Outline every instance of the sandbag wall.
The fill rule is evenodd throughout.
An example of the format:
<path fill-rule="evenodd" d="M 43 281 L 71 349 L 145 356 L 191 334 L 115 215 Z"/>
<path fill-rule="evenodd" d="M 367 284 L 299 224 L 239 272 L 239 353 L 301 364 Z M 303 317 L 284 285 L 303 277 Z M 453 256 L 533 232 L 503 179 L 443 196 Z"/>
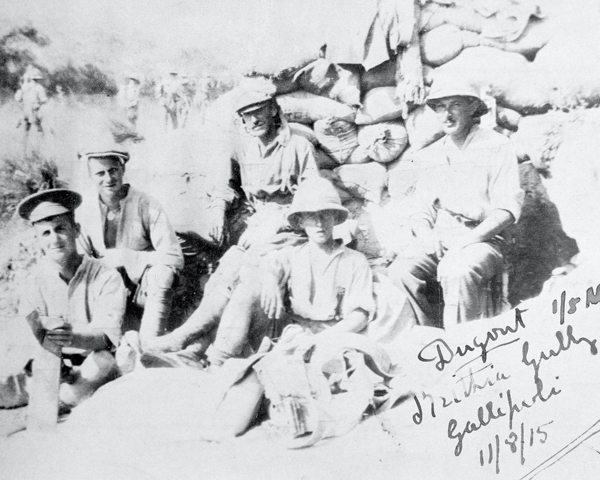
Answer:
<path fill-rule="evenodd" d="M 475 85 L 490 108 L 490 113 L 481 120 L 483 124 L 513 138 L 521 165 L 522 186 L 527 192 L 524 214 L 517 232 L 516 244 L 532 235 L 533 230 L 543 230 L 542 236 L 552 239 L 548 249 L 539 249 L 536 257 L 529 248 L 519 249 L 513 261 L 520 269 L 511 281 L 512 302 L 518 301 L 515 292 L 527 290 L 526 297 L 536 293 L 553 268 L 567 260 L 576 250 L 572 241 L 565 236 L 555 210 L 540 224 L 540 205 L 548 202 L 539 173 L 559 146 L 555 133 L 561 129 L 557 122 L 536 118 L 553 115 L 556 110 L 573 111 L 600 106 L 600 10 L 597 4 L 583 0 L 577 8 L 556 0 L 527 1 L 503 0 L 492 2 L 465 1 L 457 5 L 441 0 L 416 2 L 419 6 L 417 27 L 425 93 L 435 79 L 448 74 L 462 76 Z M 386 187 L 393 200 L 406 200 L 414 190 L 420 167 L 412 161 L 414 153 L 444 136 L 433 110 L 424 105 L 413 105 L 406 111 L 398 100 L 400 54 L 366 70 L 362 64 L 336 64 L 329 61 L 325 48 L 320 57 L 280 72 L 269 74 L 266 79 L 276 91 L 279 104 L 296 132 L 305 136 L 317 147 L 319 168 L 350 198 L 357 197 L 379 203 Z M 549 127 L 535 130 L 530 126 L 541 122 Z M 538 274 L 531 262 L 545 266 Z"/>

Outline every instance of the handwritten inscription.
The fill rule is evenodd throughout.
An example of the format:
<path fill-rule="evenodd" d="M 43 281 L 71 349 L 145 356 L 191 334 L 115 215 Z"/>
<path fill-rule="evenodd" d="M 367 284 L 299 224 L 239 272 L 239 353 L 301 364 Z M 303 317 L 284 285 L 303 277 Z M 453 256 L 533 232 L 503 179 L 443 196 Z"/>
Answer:
<path fill-rule="evenodd" d="M 501 439 L 499 435 L 494 435 L 494 442 L 487 445 L 487 465 L 495 463 L 495 474 L 500 474 L 500 464 L 501 446 L 508 446 L 508 452 L 511 454 L 520 453 L 520 461 L 521 465 L 525 465 L 525 452 L 528 447 L 532 448 L 536 443 L 545 444 L 549 436 L 544 428 L 554 422 L 551 421 L 536 427 L 526 429 L 525 425 L 522 421 L 519 428 L 516 432 L 512 430 L 506 438 Z M 480 464 L 482 467 L 486 465 L 485 453 L 483 449 L 479 451 L 480 459 Z"/>
<path fill-rule="evenodd" d="M 455 457 L 462 455 L 467 440 L 473 433 L 489 428 L 500 428 L 511 433 L 486 436 L 486 446 L 478 450 L 480 466 L 495 465 L 495 472 L 499 475 L 501 451 L 512 454 L 519 451 L 521 466 L 526 462 L 525 447 L 546 443 L 548 436 L 548 427 L 553 421 L 526 426 L 528 415 L 521 418 L 520 427 L 513 428 L 517 415 L 542 403 L 547 402 L 562 393 L 560 385 L 545 385 L 541 373 L 544 365 L 575 349 L 584 350 L 594 356 L 598 354 L 597 338 L 587 338 L 576 331 L 576 326 L 569 324 L 563 327 L 565 320 L 577 312 L 583 304 L 579 296 L 568 296 L 565 290 L 552 302 L 551 309 L 553 315 L 559 315 L 560 329 L 550 330 L 547 334 L 542 327 L 543 341 L 537 342 L 537 329 L 527 333 L 524 317 L 526 310 L 514 309 L 514 321 L 507 326 L 491 328 L 483 334 L 475 335 L 470 342 L 453 347 L 443 338 L 437 338 L 423 347 L 418 354 L 419 361 L 431 365 L 440 372 L 446 371 L 451 363 L 454 367 L 454 377 L 458 377 L 457 386 L 435 395 L 423 391 L 413 397 L 416 409 L 412 416 L 413 423 L 420 426 L 426 417 L 436 419 L 443 411 L 461 404 L 478 392 L 491 389 L 486 398 L 479 395 L 466 403 L 473 413 L 464 417 L 465 409 L 451 410 L 447 425 L 447 438 L 453 442 Z M 518 361 L 523 367 L 531 368 L 535 390 L 523 396 L 523 383 L 515 382 L 508 373 L 498 370 L 490 360 L 490 353 L 518 342 L 520 347 Z M 585 297 L 585 309 L 600 303 L 600 284 L 594 289 L 588 287 Z M 453 365 L 460 358 L 464 359 L 463 364 Z M 543 346 L 538 352 L 538 342 Z M 477 365 L 480 360 L 484 367 Z M 524 379 L 529 378 L 526 372 Z"/>

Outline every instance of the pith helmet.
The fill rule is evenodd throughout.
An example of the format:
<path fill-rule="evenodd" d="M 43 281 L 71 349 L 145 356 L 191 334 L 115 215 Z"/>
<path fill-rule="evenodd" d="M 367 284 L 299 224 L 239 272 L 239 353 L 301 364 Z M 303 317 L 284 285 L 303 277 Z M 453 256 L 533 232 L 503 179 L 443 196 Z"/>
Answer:
<path fill-rule="evenodd" d="M 432 106 L 440 99 L 453 96 L 462 96 L 475 98 L 480 102 L 474 116 L 480 116 L 484 115 L 488 112 L 488 108 L 486 105 L 481 99 L 479 89 L 472 83 L 465 79 L 456 76 L 439 78 L 434 81 L 427 99 L 427 105 Z"/>
<path fill-rule="evenodd" d="M 331 183 L 326 179 L 319 177 L 314 177 L 306 180 L 300 184 L 296 192 L 287 218 L 290 225 L 294 228 L 299 228 L 299 220 L 302 213 L 323 211 L 327 210 L 334 211 L 336 215 L 335 222 L 335 226 L 343 223 L 348 217 L 348 210 L 342 206 L 339 194 Z"/>
<path fill-rule="evenodd" d="M 81 195 L 73 191 L 66 189 L 49 189 L 38 192 L 27 197 L 21 201 L 17 207 L 17 212 L 20 217 L 33 223 L 40 221 L 47 218 L 74 211 L 82 202 Z"/>

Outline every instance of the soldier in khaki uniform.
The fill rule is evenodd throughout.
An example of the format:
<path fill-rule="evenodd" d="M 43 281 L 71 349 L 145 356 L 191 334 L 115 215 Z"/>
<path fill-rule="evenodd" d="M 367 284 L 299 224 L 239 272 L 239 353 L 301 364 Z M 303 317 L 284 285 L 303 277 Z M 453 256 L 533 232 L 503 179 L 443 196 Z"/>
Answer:
<path fill-rule="evenodd" d="M 42 105 L 48 102 L 47 92 L 40 82 L 43 78 L 39 69 L 33 68 L 27 72 L 23 79 L 23 84 L 19 90 L 15 93 L 15 100 L 22 104 L 26 132 L 30 131 L 32 125 L 36 126 L 38 132 L 43 133 L 42 120 L 39 111 Z"/>

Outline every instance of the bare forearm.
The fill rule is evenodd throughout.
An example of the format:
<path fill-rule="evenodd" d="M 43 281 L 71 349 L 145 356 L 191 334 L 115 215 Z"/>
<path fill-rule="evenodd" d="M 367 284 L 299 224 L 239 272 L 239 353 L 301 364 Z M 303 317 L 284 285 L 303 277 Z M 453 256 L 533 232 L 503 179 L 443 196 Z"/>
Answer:
<path fill-rule="evenodd" d="M 513 215 L 506 210 L 498 209 L 492 211 L 488 217 L 484 221 L 471 231 L 473 241 L 472 243 L 484 242 L 492 238 L 503 231 L 504 229 L 513 224 L 515 220 Z"/>
<path fill-rule="evenodd" d="M 352 312 L 345 318 L 341 321 L 329 328 L 326 332 L 333 333 L 357 333 L 363 330 L 367 326 L 368 322 L 368 315 L 366 311 L 362 309 L 357 309 Z"/>

